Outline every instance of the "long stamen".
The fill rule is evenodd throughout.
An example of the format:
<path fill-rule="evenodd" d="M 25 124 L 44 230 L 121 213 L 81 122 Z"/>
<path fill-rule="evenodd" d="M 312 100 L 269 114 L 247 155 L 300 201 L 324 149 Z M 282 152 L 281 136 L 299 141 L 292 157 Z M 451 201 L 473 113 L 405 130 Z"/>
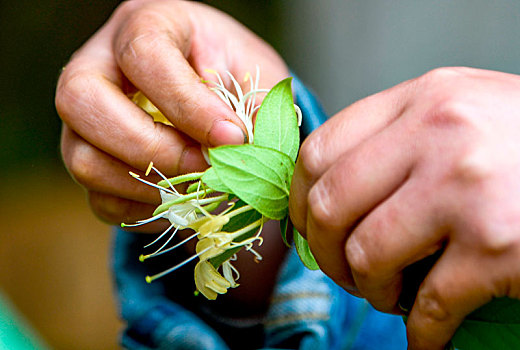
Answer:
<path fill-rule="evenodd" d="M 168 178 L 163 174 L 156 168 L 153 166 L 153 162 L 150 162 L 150 166 L 148 171 L 147 169 L 147 176 L 150 171 L 150 170 L 154 170 L 163 180 L 163 181 L 167 181 L 171 190 L 178 194 L 178 192 L 172 184 L 168 182 Z"/>
<path fill-rule="evenodd" d="M 246 250 L 250 252 L 255 256 L 255 262 L 259 262 L 259 261 L 263 260 L 263 258 L 258 252 L 257 253 L 254 249 L 250 248 Z"/>
<path fill-rule="evenodd" d="M 171 241 L 177 232 L 179 228 L 177 227 L 170 237 L 167 240 L 161 247 L 154 252 L 148 255 L 151 257 L 155 256 L 160 253 L 165 246 Z"/>
<path fill-rule="evenodd" d="M 179 247 L 190 240 L 196 237 L 201 233 L 197 232 L 196 233 L 192 235 L 175 245 L 167 249 L 161 251 L 155 254 L 142 255 L 138 258 L 141 262 L 149 258 L 150 258 L 162 255 L 175 249 Z"/>
<path fill-rule="evenodd" d="M 200 190 L 201 185 L 201 181 L 200 181 L 190 184 L 186 190 L 186 193 L 189 194 Z"/>
<path fill-rule="evenodd" d="M 240 99 L 243 95 L 242 89 L 240 85 L 233 75 L 228 71 L 226 71 L 226 73 L 230 78 L 235 88 L 236 92 L 236 93 L 239 98 Z"/>
<path fill-rule="evenodd" d="M 244 95 L 243 99 L 245 102 L 245 99 L 252 97 L 252 98 L 256 97 L 256 94 L 259 93 L 267 93 L 271 90 L 267 89 L 255 89 L 250 91 L 245 94 Z"/>
<path fill-rule="evenodd" d="M 174 226 L 172 223 L 160 236 L 155 239 L 155 240 L 148 244 L 143 247 L 146 248 L 154 244 L 167 234 Z"/>
<path fill-rule="evenodd" d="M 137 221 L 135 224 L 128 224 L 122 223 L 121 226 L 122 228 L 127 227 L 134 227 L 143 225 L 154 221 L 159 219 L 163 217 L 165 215 L 162 213 L 155 215 L 148 219 L 142 220 Z"/>
<path fill-rule="evenodd" d="M 171 194 L 175 194 L 177 193 L 173 192 L 167 188 L 163 187 L 148 181 L 143 179 L 137 174 L 133 172 L 130 171 L 129 174 L 136 179 L 152 187 L 159 189 L 159 190 L 167 192 Z"/>
<path fill-rule="evenodd" d="M 145 280 L 146 280 L 147 283 L 150 283 L 157 279 L 162 277 L 176 270 L 197 258 L 204 253 L 212 248 L 213 247 L 209 247 L 198 253 L 178 264 L 173 267 L 155 275 L 151 276 L 146 276 Z"/>

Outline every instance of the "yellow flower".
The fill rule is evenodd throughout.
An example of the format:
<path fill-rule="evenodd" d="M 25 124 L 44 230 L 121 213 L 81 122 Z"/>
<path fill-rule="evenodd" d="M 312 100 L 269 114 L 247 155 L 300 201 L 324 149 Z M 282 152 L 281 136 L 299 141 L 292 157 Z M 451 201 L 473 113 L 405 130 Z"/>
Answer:
<path fill-rule="evenodd" d="M 196 287 L 198 291 L 204 295 L 207 299 L 211 300 L 215 300 L 218 294 L 224 294 L 228 291 L 226 290 L 231 287 L 231 283 L 219 273 L 215 267 L 208 261 L 204 260 L 205 261 L 199 261 L 195 267 L 194 276 Z"/>
<path fill-rule="evenodd" d="M 164 116 L 160 110 L 156 108 L 150 100 L 140 91 L 139 91 L 133 95 L 132 100 L 133 102 L 151 116 L 155 122 L 159 122 L 170 126 L 174 125 Z"/>

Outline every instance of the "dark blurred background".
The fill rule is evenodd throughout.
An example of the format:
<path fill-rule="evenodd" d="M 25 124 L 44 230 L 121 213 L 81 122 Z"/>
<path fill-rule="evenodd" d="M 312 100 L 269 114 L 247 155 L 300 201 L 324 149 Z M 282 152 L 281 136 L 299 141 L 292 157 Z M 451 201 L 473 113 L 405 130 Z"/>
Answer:
<path fill-rule="evenodd" d="M 60 121 L 54 109 L 54 91 L 58 75 L 70 56 L 108 17 L 119 1 L 20 0 L 0 2 L 0 184 L 0 291 L 9 299 L 21 318 L 53 349 L 117 349 L 117 333 L 120 327 L 112 297 L 111 283 L 108 271 L 109 262 L 110 228 L 96 219 L 90 212 L 81 188 L 72 181 L 62 166 L 59 154 Z M 206 1 L 233 15 L 273 45 L 289 63 L 293 70 L 316 91 L 331 114 L 356 100 L 440 66 L 462 65 L 520 73 L 520 1 L 457 0 L 425 1 L 407 0 L 335 1 L 331 0 L 267 1 Z"/>

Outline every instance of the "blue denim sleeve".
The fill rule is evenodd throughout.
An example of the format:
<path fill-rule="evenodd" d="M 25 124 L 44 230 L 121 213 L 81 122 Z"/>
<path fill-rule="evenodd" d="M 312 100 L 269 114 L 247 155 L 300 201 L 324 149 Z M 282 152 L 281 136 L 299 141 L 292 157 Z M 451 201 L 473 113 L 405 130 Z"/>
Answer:
<path fill-rule="evenodd" d="M 123 348 L 140 350 L 157 349 L 212 349 L 216 350 L 261 348 L 263 343 L 264 349 L 299 349 L 303 350 L 340 349 L 406 349 L 404 326 L 400 318 L 379 313 L 362 300 L 354 297 L 345 292 L 319 271 L 306 270 L 293 250 L 289 253 L 280 273 L 270 308 L 264 318 L 250 324 L 240 321 L 233 323 L 194 305 L 190 297 L 179 297 L 171 288 L 193 281 L 191 273 L 160 280 L 148 285 L 144 278 L 149 272 L 146 265 L 138 261 L 138 257 L 150 236 L 129 233 L 116 228 L 114 232 L 112 266 L 120 314 L 126 325 L 121 337 Z M 301 128 L 302 138 L 309 134 L 327 119 L 323 109 L 313 94 L 295 77 L 293 81 L 296 102 L 302 111 L 303 119 Z"/>

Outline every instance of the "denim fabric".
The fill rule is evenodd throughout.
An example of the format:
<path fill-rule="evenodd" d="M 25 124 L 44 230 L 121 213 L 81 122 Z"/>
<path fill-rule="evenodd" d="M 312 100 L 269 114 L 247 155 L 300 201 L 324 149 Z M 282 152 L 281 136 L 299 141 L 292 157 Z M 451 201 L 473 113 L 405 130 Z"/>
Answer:
<path fill-rule="evenodd" d="M 159 271 L 174 264 L 171 260 L 161 262 L 159 257 L 156 266 L 140 263 L 138 258 L 143 246 L 151 240 L 149 235 L 132 234 L 116 228 L 114 232 L 113 259 L 113 271 L 121 316 L 127 325 L 121 336 L 122 346 L 129 349 L 169 349 L 212 350 L 261 348 L 270 349 L 299 349 L 303 350 L 340 349 L 406 349 L 404 324 L 400 318 L 379 313 L 362 300 L 347 294 L 320 271 L 310 271 L 303 266 L 294 250 L 289 253 L 281 270 L 270 308 L 265 318 L 257 320 L 230 320 L 219 316 L 217 312 L 212 311 L 211 303 L 193 295 L 194 288 L 192 271 L 188 268 L 149 284 L 145 282 L 145 276 L 152 271 Z M 326 120 L 326 115 L 314 96 L 313 96 L 296 77 L 292 82 L 297 104 L 302 108 L 303 120 L 301 128 L 302 136 L 307 135 Z"/>

